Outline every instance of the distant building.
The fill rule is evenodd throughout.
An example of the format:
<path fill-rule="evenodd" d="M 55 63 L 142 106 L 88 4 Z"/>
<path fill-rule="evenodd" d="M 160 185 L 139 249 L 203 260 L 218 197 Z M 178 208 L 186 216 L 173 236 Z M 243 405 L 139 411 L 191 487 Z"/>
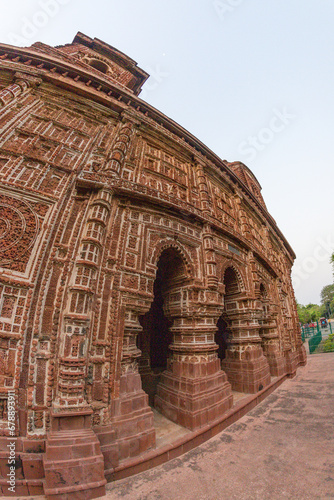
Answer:
<path fill-rule="evenodd" d="M 71 44 L 54 48 L 38 42 L 25 49 L 0 44 L 0 271 L 1 275 L 0 324 L 0 414 L 2 471 L 7 465 L 7 439 L 16 434 L 16 495 L 44 494 L 53 499 L 77 494 L 89 499 L 104 494 L 105 477 L 111 479 L 115 471 L 155 447 L 155 431 L 151 404 L 168 418 L 193 431 L 212 426 L 233 406 L 232 390 L 255 394 L 269 386 L 272 377 L 294 376 L 298 365 L 306 363 L 305 351 L 302 345 L 290 273 L 295 255 L 266 208 L 257 179 L 243 163 L 223 161 L 179 125 L 137 97 L 148 75 L 131 59 L 106 43 L 78 33 Z M 15 394 L 15 426 L 8 423 Z M 7 477 L 0 482 L 4 494 L 8 494 Z"/>

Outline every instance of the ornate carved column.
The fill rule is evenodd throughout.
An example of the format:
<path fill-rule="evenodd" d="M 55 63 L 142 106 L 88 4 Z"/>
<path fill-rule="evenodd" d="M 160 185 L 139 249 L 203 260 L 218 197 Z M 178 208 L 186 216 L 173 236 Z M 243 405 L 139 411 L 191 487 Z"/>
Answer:
<path fill-rule="evenodd" d="M 213 289 L 217 289 L 218 284 L 217 271 L 217 267 L 215 253 L 213 245 L 213 239 L 211 231 L 211 227 L 208 223 L 204 228 L 203 233 L 203 245 L 205 257 L 206 269 L 206 276 L 208 288 Z"/>
<path fill-rule="evenodd" d="M 221 370 L 217 353 L 218 347 L 214 340 L 214 335 L 217 329 L 216 325 L 221 309 L 217 291 L 175 288 L 166 294 L 164 302 L 165 315 L 174 322 L 171 328 L 173 335 L 173 342 L 169 349 L 173 352 L 168 361 L 167 370 L 162 374 L 161 381 L 158 385 L 155 401 L 155 407 L 169 419 L 192 430 L 197 429 L 214 421 L 231 408 L 233 401 L 230 385 L 227 380 L 226 374 Z"/>
<path fill-rule="evenodd" d="M 113 469 L 118 465 L 120 461 L 135 457 L 156 446 L 153 413 L 148 404 L 148 396 L 142 389 L 141 377 L 138 371 L 138 363 L 141 353 L 137 346 L 137 337 L 142 329 L 137 316 L 143 311 L 137 311 L 131 308 L 123 308 L 124 323 L 119 397 L 113 400 L 110 407 L 111 425 L 96 428 L 105 462 L 105 472 L 107 477 L 113 473 Z"/>
<path fill-rule="evenodd" d="M 102 190 L 92 195 L 88 206 L 87 219 L 84 224 L 79 247 L 79 251 L 67 290 L 68 303 L 63 314 L 60 341 L 57 391 L 51 413 L 51 431 L 47 434 L 46 452 L 43 458 L 45 473 L 45 493 L 53 498 L 63 498 L 72 492 L 78 495 L 89 492 L 90 499 L 103 495 L 105 490 L 104 463 L 98 439 L 91 426 L 91 415 L 93 411 L 86 398 L 87 369 L 91 340 L 92 320 L 97 281 L 96 277 L 101 261 L 106 234 L 106 226 L 109 218 L 111 205 L 111 194 L 109 190 Z"/>
<path fill-rule="evenodd" d="M 107 161 L 104 169 L 103 169 L 105 173 L 113 173 L 119 176 L 123 167 L 125 160 L 131 141 L 135 128 L 135 126 L 139 123 L 137 119 L 128 113 L 123 113 L 123 122 L 120 123 L 120 127 L 110 156 Z"/>
<path fill-rule="evenodd" d="M 296 349 L 298 353 L 298 359 L 299 365 L 305 366 L 307 362 L 307 356 L 305 348 L 302 341 L 301 333 L 301 329 L 299 320 L 297 310 L 295 295 L 291 279 L 291 275 L 289 275 L 289 284 L 288 284 L 291 300 L 292 315 L 294 332 Z"/>
<path fill-rule="evenodd" d="M 225 270 L 224 279 L 224 298 L 225 314 L 229 333 L 228 344 L 225 359 L 222 360 L 222 369 L 227 373 L 228 379 L 232 386 L 232 389 L 240 392 L 255 393 L 262 389 L 270 383 L 270 372 L 268 363 L 263 354 L 259 332 L 260 328 L 259 319 L 261 315 L 261 309 L 257 301 L 254 297 L 257 284 L 256 265 L 253 254 L 249 251 L 248 258 L 248 267 L 250 271 L 250 281 L 254 283 L 253 292 L 247 292 L 245 288 L 237 274 L 236 269 L 231 266 Z"/>
<path fill-rule="evenodd" d="M 279 317 L 281 322 L 282 336 L 283 349 L 286 362 L 286 371 L 288 375 L 292 377 L 295 375 L 299 360 L 299 354 L 296 349 L 295 344 L 294 334 L 292 322 L 291 313 L 289 310 L 289 305 L 287 299 L 287 291 L 284 286 L 284 285 L 280 279 L 276 280 L 277 293 L 279 301 Z"/>
<path fill-rule="evenodd" d="M 296 340 L 297 350 L 299 355 L 298 362 L 299 360 L 299 365 L 304 366 L 306 365 L 307 361 L 307 356 L 304 344 L 303 344 L 301 336 L 301 328 L 299 322 L 296 325 L 296 331 L 295 329 L 297 339 Z"/>
<path fill-rule="evenodd" d="M 204 213 L 211 214 L 211 201 L 209 193 L 209 190 L 204 170 L 205 168 L 205 163 L 197 158 L 195 158 L 195 168 L 196 174 L 199 193 L 200 198 L 201 208 Z"/>
<path fill-rule="evenodd" d="M 264 355 L 268 362 L 271 375 L 275 377 L 283 375 L 285 372 L 285 359 L 283 354 L 280 349 L 279 335 L 277 325 L 278 307 L 274 304 L 269 304 L 270 300 L 269 298 L 262 302 L 265 308 L 262 312 L 260 318 L 260 335 L 262 342 L 261 343 Z"/>
<path fill-rule="evenodd" d="M 261 346 L 261 339 L 259 335 L 260 326 L 257 317 L 257 313 L 254 306 L 254 301 L 245 294 L 236 298 L 230 298 L 225 301 L 225 308 L 228 321 L 228 329 L 230 333 L 228 343 L 228 348 L 226 352 L 226 357 L 222 362 L 222 368 L 226 373 L 234 391 L 249 393 L 255 393 L 267 386 L 270 382 L 270 372 L 267 360 L 264 356 Z"/>

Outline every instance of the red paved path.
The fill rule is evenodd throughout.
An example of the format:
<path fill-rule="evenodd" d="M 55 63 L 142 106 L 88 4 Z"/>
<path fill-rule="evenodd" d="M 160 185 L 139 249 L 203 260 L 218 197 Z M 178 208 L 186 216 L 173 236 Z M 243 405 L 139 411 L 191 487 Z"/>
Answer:
<path fill-rule="evenodd" d="M 180 457 L 154 469 L 108 485 L 105 499 L 144 500 L 270 500 L 291 499 L 295 500 L 334 499 L 334 354 L 320 354 L 308 357 L 308 366 L 299 369 L 296 378 L 286 381 L 271 395 L 247 415 L 218 435 L 197 448 Z"/>

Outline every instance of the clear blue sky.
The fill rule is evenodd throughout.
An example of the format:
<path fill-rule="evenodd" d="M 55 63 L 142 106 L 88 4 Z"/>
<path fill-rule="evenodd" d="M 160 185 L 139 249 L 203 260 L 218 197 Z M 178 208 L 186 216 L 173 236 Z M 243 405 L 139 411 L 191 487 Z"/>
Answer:
<path fill-rule="evenodd" d="M 321 287 L 334 282 L 328 255 L 334 250 L 333 206 L 334 178 L 333 170 L 334 52 L 334 0 L 97 0 L 12 0 L 2 5 L 0 40 L 5 43 L 27 46 L 38 40 L 53 46 L 71 42 L 77 31 L 99 38 L 116 47 L 137 61 L 140 66 L 152 75 L 146 84 L 141 97 L 189 130 L 223 159 L 244 161 L 260 181 L 268 208 L 298 256 L 294 269 L 296 297 L 300 303 L 319 303 Z"/>

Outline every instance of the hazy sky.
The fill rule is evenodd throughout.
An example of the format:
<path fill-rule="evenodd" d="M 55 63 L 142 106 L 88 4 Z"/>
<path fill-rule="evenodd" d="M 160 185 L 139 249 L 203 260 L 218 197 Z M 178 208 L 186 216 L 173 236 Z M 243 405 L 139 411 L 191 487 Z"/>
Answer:
<path fill-rule="evenodd" d="M 298 256 L 293 272 L 297 300 L 302 303 L 319 303 L 321 287 L 334 282 L 329 257 L 334 248 L 333 208 L 334 178 L 333 170 L 334 52 L 334 0 L 68 0 L 10 0 L 1 5 L 0 40 L 4 43 L 26 46 L 38 40 L 51 45 L 70 43 L 78 31 L 100 39 L 126 53 L 151 75 L 140 96 L 191 132 L 223 159 L 230 161 L 240 160 L 249 166 L 260 182 L 267 207 Z"/>

